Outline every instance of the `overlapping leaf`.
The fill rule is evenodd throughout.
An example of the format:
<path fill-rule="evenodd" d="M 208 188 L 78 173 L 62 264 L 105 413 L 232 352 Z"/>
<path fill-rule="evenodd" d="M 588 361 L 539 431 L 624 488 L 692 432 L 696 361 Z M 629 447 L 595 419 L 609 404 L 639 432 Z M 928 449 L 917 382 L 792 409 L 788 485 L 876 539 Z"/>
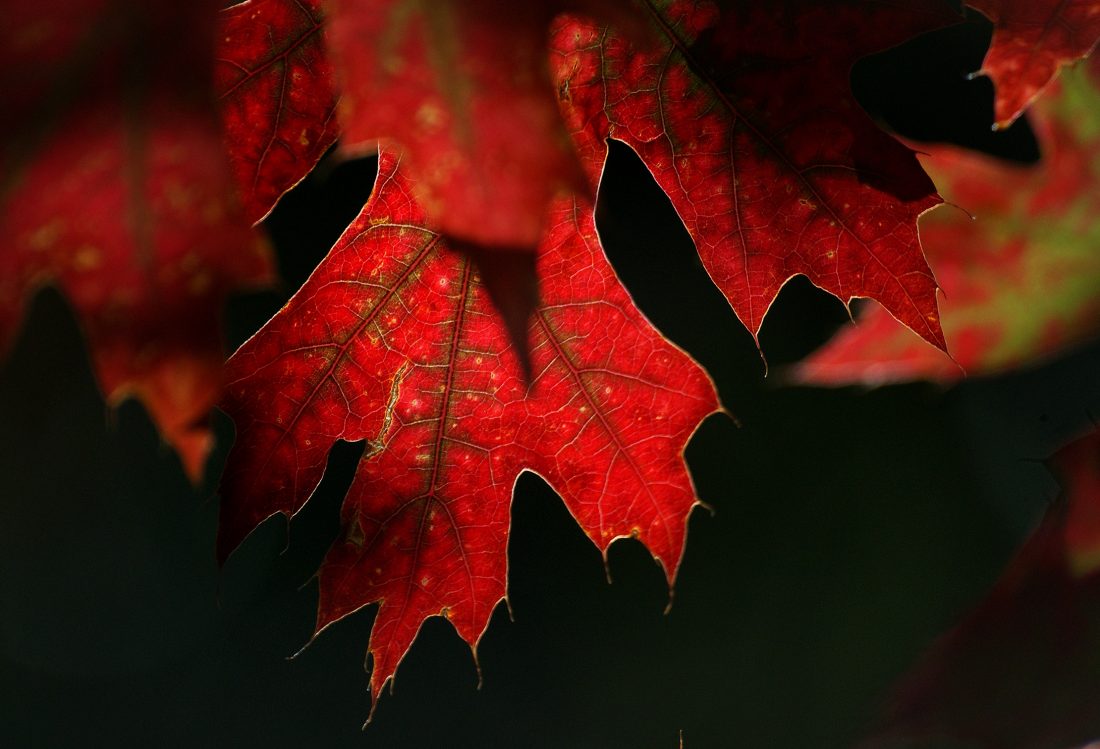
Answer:
<path fill-rule="evenodd" d="M 518 4 L 501 0 L 385 0 L 333 0 L 330 38 L 342 85 L 340 112 L 344 151 L 373 151 L 378 142 L 400 144 L 418 201 L 426 206 L 453 247 L 464 251 L 479 265 L 485 285 L 519 348 L 524 366 L 529 366 L 524 331 L 539 296 L 532 255 L 545 230 L 552 198 L 575 192 L 589 198 L 582 173 L 558 113 L 546 59 L 546 37 L 549 21 L 565 7 L 582 7 L 603 17 L 627 18 L 624 0 L 535 0 Z"/>
<path fill-rule="evenodd" d="M 989 749 L 1070 749 L 1100 738 L 1100 600 L 1100 436 L 1094 434 L 1069 445 L 1056 455 L 1052 464 L 1064 480 L 1065 494 L 1006 569 L 988 597 L 959 625 L 936 644 L 901 685 L 878 737 L 888 747 L 895 736 L 930 736 L 960 738 Z"/>
<path fill-rule="evenodd" d="M 936 283 L 922 255 L 915 218 L 940 201 L 911 151 L 880 131 L 854 101 L 848 83 L 849 68 L 861 57 L 956 20 L 937 0 L 891 5 L 857 0 L 825 4 L 804 0 L 776 5 L 738 1 L 722 12 L 705 0 L 634 3 L 632 20 L 611 0 L 535 3 L 521 14 L 498 12 L 500 2 L 423 4 L 405 0 L 368 7 L 359 0 L 343 0 L 333 5 L 329 39 L 342 76 L 341 118 L 346 144 L 373 143 L 379 138 L 402 142 L 418 192 L 444 232 L 462 245 L 520 250 L 533 247 L 546 220 L 548 200 L 563 189 L 585 194 L 600 181 L 609 136 L 634 147 L 668 194 L 699 248 L 704 265 L 754 335 L 781 286 L 800 273 L 846 301 L 859 295 L 874 298 L 930 342 L 944 347 L 936 307 Z M 553 88 L 547 86 L 543 24 L 557 11 L 571 6 L 650 31 L 623 34 L 580 16 L 562 16 L 554 23 L 549 54 Z M 495 299 L 530 282 L 519 263 L 513 273 L 497 262 L 504 280 L 488 276 Z M 513 323 L 524 320 L 527 302 L 499 303 Z M 552 107 L 554 97 L 566 121 L 565 131 Z M 274 50 L 287 47 L 286 36 L 271 39 Z M 279 139 L 279 147 L 296 151 L 293 139 Z M 300 172 L 309 166 L 299 149 Z M 247 105 L 255 112 L 269 104 Z"/>
<path fill-rule="evenodd" d="M 976 216 L 972 221 L 963 211 L 940 211 L 921 220 L 922 239 L 947 295 L 942 322 L 956 361 L 970 374 L 990 374 L 1042 360 L 1100 333 L 1100 92 L 1086 69 L 1067 71 L 1058 90 L 1047 95 L 1036 106 L 1035 124 L 1042 146 L 1042 161 L 1034 166 L 1011 165 L 985 156 L 945 147 L 931 149 L 928 165 L 947 195 Z M 956 364 L 897 325 L 880 309 L 869 309 L 856 326 L 844 330 L 796 369 L 798 379 L 822 384 L 877 383 L 924 378 L 951 382 L 964 374 Z"/>
<path fill-rule="evenodd" d="M 416 0 L 339 0 L 332 3 L 331 40 L 342 83 L 341 119 L 346 145 L 363 144 L 372 149 L 379 139 L 402 145 L 418 197 L 447 236 L 485 247 L 532 252 L 543 234 L 550 200 L 560 191 L 584 190 L 583 179 L 556 108 L 546 63 L 546 28 L 560 3 L 542 0 L 517 4 L 500 0 L 445 0 L 427 3 Z"/>
<path fill-rule="evenodd" d="M 922 255 L 916 229 L 916 217 L 941 201 L 910 150 L 879 130 L 853 99 L 847 78 L 856 59 L 955 20 L 938 1 L 896 5 L 868 2 L 733 2 L 721 14 L 713 4 L 688 0 L 648 0 L 640 4 L 661 42 L 650 50 L 639 50 L 604 28 L 571 18 L 557 24 L 552 40 L 553 64 L 562 110 L 592 181 L 599 179 L 609 137 L 633 147 L 665 190 L 696 244 L 705 267 L 754 336 L 779 289 L 797 273 L 845 301 L 868 295 L 931 343 L 944 348 L 936 307 L 936 282 Z"/>
<path fill-rule="evenodd" d="M 0 221 L 0 352 L 11 346 L 29 297 L 44 284 L 57 284 L 75 310 L 88 339 L 97 380 L 111 403 L 136 394 L 148 409 L 165 439 L 176 448 L 189 475 L 197 480 L 210 445 L 207 413 L 219 396 L 223 353 L 218 332 L 221 302 L 232 289 L 268 282 L 271 272 L 265 248 L 250 231 L 235 200 L 211 98 L 210 75 L 216 6 L 206 2 L 169 6 L 119 0 L 17 4 L 6 9 L 0 48 L 0 98 L 4 100 Z"/>
<path fill-rule="evenodd" d="M 619 535 L 645 541 L 672 579 L 681 552 L 685 518 L 695 500 L 681 452 L 694 427 L 717 406 L 712 387 L 701 370 L 645 323 L 613 276 L 596 238 L 588 192 L 597 185 L 606 159 L 606 137 L 619 138 L 637 150 L 683 217 L 709 270 L 754 334 L 782 283 L 799 272 L 842 297 L 873 295 L 932 342 L 942 346 L 932 277 L 916 239 L 916 217 L 940 200 L 910 151 L 878 130 L 853 101 L 846 78 L 856 58 L 953 20 L 931 1 L 897 9 L 856 1 L 825 11 L 808 1 L 771 9 L 738 3 L 724 16 L 704 2 L 640 3 L 651 38 L 646 45 L 578 16 L 561 17 L 553 27 L 550 56 L 556 96 L 580 161 L 560 150 L 560 121 L 547 119 L 541 76 L 546 60 L 532 57 L 534 31 L 560 3 L 543 3 L 510 21 L 444 2 L 430 15 L 417 3 L 383 3 L 372 16 L 353 0 L 334 4 L 330 40 L 342 78 L 342 120 L 348 142 L 396 139 L 408 147 L 400 171 L 395 156 L 383 154 L 378 185 L 370 203 L 292 302 L 233 357 L 225 407 L 237 423 L 238 437 L 225 474 L 219 554 L 224 558 L 266 516 L 296 513 L 320 480 L 330 446 L 339 438 L 369 445 L 343 509 L 344 534 L 322 566 L 318 629 L 370 602 L 381 603 L 370 643 L 375 695 L 393 674 L 425 616 L 445 614 L 468 643 L 475 643 L 505 589 L 505 556 L 511 488 L 519 471 L 533 469 L 558 489 L 586 532 L 602 548 Z M 522 367 L 482 282 L 499 266 L 444 246 L 520 247 L 542 233 L 537 273 L 543 300 L 529 327 L 531 391 L 525 391 Z M 309 167 L 293 140 L 280 139 L 302 169 Z M 576 195 L 550 199 L 564 187 Z"/>
<path fill-rule="evenodd" d="M 995 110 L 995 127 L 1007 127 L 1035 100 L 1056 76 L 1061 67 L 1086 56 L 1100 38 L 1100 3 L 1096 0 L 967 0 L 966 4 L 979 11 L 994 23 L 994 35 L 980 72 L 990 77 L 996 87 Z"/>
<path fill-rule="evenodd" d="M 320 0 L 250 0 L 222 11 L 220 17 L 215 74 L 230 161 L 244 200 L 246 213 L 254 222 L 264 218 L 282 194 L 295 185 L 336 141 L 338 130 L 335 115 L 337 100 L 335 76 L 324 48 L 324 19 Z"/>
<path fill-rule="evenodd" d="M 429 222 L 394 154 L 382 153 L 375 191 L 366 207 L 292 301 L 231 358 L 225 404 L 239 430 L 223 482 L 219 555 L 224 558 L 250 530 L 271 514 L 297 512 L 320 480 L 330 446 L 338 439 L 368 443 L 342 511 L 343 533 L 322 565 L 318 629 L 371 602 L 380 602 L 370 644 L 374 696 L 392 675 L 426 616 L 445 615 L 469 644 L 475 644 L 506 589 L 506 553 L 512 485 L 522 470 L 535 471 L 554 486 L 589 537 L 603 550 L 616 538 L 630 536 L 645 542 L 672 581 L 682 552 L 687 517 L 696 500 L 683 460 L 683 448 L 701 419 L 718 408 L 713 385 L 698 365 L 658 334 L 636 309 L 604 257 L 595 232 L 591 205 L 572 198 L 554 202 L 549 229 L 537 257 L 544 298 L 530 325 L 532 376 L 529 389 L 514 351 L 468 257 L 451 250 Z"/>

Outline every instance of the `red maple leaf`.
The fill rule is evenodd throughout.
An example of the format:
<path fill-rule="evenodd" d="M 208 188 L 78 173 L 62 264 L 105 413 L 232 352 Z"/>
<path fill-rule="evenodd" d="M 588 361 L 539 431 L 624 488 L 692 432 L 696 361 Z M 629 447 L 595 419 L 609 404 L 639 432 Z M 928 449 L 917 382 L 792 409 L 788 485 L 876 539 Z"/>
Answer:
<path fill-rule="evenodd" d="M 1065 493 L 1009 565 L 986 599 L 931 649 L 899 686 L 877 738 L 886 746 L 895 746 L 897 736 L 931 736 L 963 739 L 989 749 L 1067 749 L 1085 744 L 1100 735 L 1100 691 L 1096 677 L 1100 661 L 1100 434 L 1095 433 L 1064 447 L 1051 461 L 1064 480 Z"/>
<path fill-rule="evenodd" d="M 532 377 L 527 385 L 519 361 L 468 257 L 450 250 L 417 202 L 394 153 L 382 152 L 374 194 L 363 211 L 294 298 L 229 360 L 225 407 L 238 429 L 223 481 L 219 555 L 223 560 L 257 524 L 275 513 L 297 513 L 321 478 L 329 449 L 337 439 L 368 443 L 342 511 L 343 533 L 322 564 L 317 630 L 371 602 L 381 603 L 368 646 L 373 659 L 372 694 L 377 697 L 428 616 L 444 615 L 473 647 L 506 591 L 506 554 L 512 487 L 522 470 L 534 471 L 556 488 L 586 533 L 603 550 L 618 537 L 643 540 L 673 581 L 682 551 L 688 514 L 697 502 L 682 451 L 700 421 L 718 408 L 714 387 L 699 365 L 665 339 L 642 317 L 609 266 L 595 232 L 591 204 L 566 197 L 555 202 L 537 261 L 543 299 L 530 325 Z"/>
<path fill-rule="evenodd" d="M 871 309 L 796 368 L 797 379 L 818 384 L 880 383 L 923 378 L 951 382 L 965 374 L 992 374 L 1039 362 L 1095 336 L 1100 329 L 1100 255 L 1095 251 L 1100 222 L 1100 91 L 1086 69 L 1067 72 L 1056 89 L 1037 104 L 1033 119 L 1043 152 L 1041 163 L 1029 166 L 1006 163 L 987 156 L 947 147 L 933 147 L 926 162 L 947 196 L 975 215 L 972 219 L 962 211 L 939 211 L 921 220 L 922 238 L 947 296 L 943 308 L 943 325 L 957 364 L 895 324 L 881 309 Z"/>
<path fill-rule="evenodd" d="M 922 254 L 916 230 L 916 217 L 941 201 L 910 150 L 879 129 L 853 99 L 848 80 L 851 66 L 861 57 L 957 20 L 939 2 L 913 2 L 900 7 L 858 0 L 843 3 L 793 2 L 778 4 L 735 2 L 721 13 L 712 3 L 692 0 L 641 3 L 661 43 L 642 50 L 606 29 L 572 17 L 557 24 L 552 38 L 553 64 L 562 109 L 591 180 L 598 181 L 611 137 L 635 149 L 672 202 L 696 244 L 703 264 L 754 337 L 780 288 L 798 273 L 847 302 L 853 297 L 872 297 L 925 339 L 944 349 L 936 308 L 936 282 Z"/>
<path fill-rule="evenodd" d="M 966 4 L 979 11 L 994 23 L 994 35 L 980 72 L 991 77 L 996 89 L 995 108 L 995 128 L 1008 127 L 1037 98 L 1056 76 L 1061 67 L 1087 55 L 1100 39 L 1100 2 L 1096 0 L 967 0 Z"/>
<path fill-rule="evenodd" d="M 110 403 L 135 394 L 147 408 L 165 440 L 175 447 L 190 478 L 198 479 L 211 442 L 206 415 L 219 396 L 223 353 L 218 330 L 222 299 L 233 289 L 267 283 L 271 273 L 266 248 L 248 228 L 234 198 L 210 91 L 211 44 L 217 6 L 208 2 L 172 6 L 115 0 L 18 4 L 7 9 L 0 47 L 0 94 L 6 110 L 1 121 L 4 166 L 0 185 L 0 353 L 12 345 L 28 298 L 43 285 L 57 284 L 72 305 L 87 336 L 95 374 Z"/>

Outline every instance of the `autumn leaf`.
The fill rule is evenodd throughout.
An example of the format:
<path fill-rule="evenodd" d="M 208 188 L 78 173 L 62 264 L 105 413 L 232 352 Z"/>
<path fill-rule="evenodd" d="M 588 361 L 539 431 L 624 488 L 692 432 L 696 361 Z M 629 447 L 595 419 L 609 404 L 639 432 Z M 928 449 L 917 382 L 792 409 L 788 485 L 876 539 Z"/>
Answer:
<path fill-rule="evenodd" d="M 1034 123 L 1042 148 L 1042 160 L 1034 166 L 1014 165 L 955 148 L 933 147 L 926 163 L 947 196 L 975 215 L 973 220 L 961 210 L 940 210 L 922 219 L 921 230 L 926 250 L 947 295 L 943 310 L 943 327 L 957 363 L 972 375 L 993 374 L 1043 360 L 1095 336 L 1100 329 L 1100 123 L 1100 91 L 1086 69 L 1067 71 L 1058 87 L 1036 105 Z M 845 329 L 795 369 L 796 379 L 819 384 L 878 383 L 923 378 L 950 382 L 964 375 L 958 365 L 896 325 L 881 309 L 868 309 L 855 326 Z"/>
<path fill-rule="evenodd" d="M 339 131 L 335 115 L 337 96 L 334 71 L 324 49 L 324 20 L 320 0 L 250 0 L 221 11 L 216 53 L 215 80 L 231 166 L 240 188 L 249 218 L 256 222 L 265 217 L 282 194 L 299 182 L 335 142 Z"/>
<path fill-rule="evenodd" d="M 584 181 L 556 108 L 546 60 L 546 32 L 557 2 L 512 3 L 495 0 L 423 2 L 404 0 L 366 3 L 361 0 L 333 0 L 330 37 L 342 88 L 340 114 L 345 146 L 372 149 L 380 141 L 401 144 L 418 199 L 427 208 L 444 234 L 478 246 L 531 252 L 543 236 L 549 201 L 560 192 L 584 191 Z"/>
<path fill-rule="evenodd" d="M 996 88 L 995 109 L 995 128 L 1003 128 L 1012 124 L 1055 78 L 1060 68 L 1088 55 L 1100 38 L 1100 3 L 1096 0 L 967 0 L 966 4 L 979 11 L 994 23 L 993 40 L 979 72 L 991 78 Z"/>
<path fill-rule="evenodd" d="M 210 445 L 207 414 L 219 396 L 223 355 L 219 333 L 220 304 L 231 290 L 270 282 L 271 271 L 266 248 L 249 229 L 233 196 L 211 94 L 212 35 L 217 7 L 210 2 L 169 6 L 121 0 L 81 0 L 12 5 L 6 12 L 0 47 L 0 96 L 5 103 L 0 194 L 0 354 L 12 346 L 29 298 L 44 285 L 57 285 L 73 307 L 86 334 L 96 377 L 110 404 L 134 394 L 147 407 L 163 438 L 177 450 L 187 474 L 197 481 Z"/>
<path fill-rule="evenodd" d="M 982 603 L 929 651 L 899 686 L 874 744 L 892 745 L 892 737 L 948 737 L 966 740 L 990 749 L 1070 749 L 1100 738 L 1100 619 L 1100 435 L 1094 433 L 1065 447 L 1050 461 L 1064 482 L 1064 493 Z"/>
<path fill-rule="evenodd" d="M 647 545 L 672 582 L 681 557 L 688 514 L 697 502 L 682 451 L 700 421 L 718 408 L 714 387 L 701 368 L 657 332 L 638 311 L 610 268 L 596 237 L 591 205 L 574 198 L 557 200 L 537 259 L 543 298 L 529 329 L 533 370 L 529 389 L 513 349 L 468 257 L 450 250 L 420 205 L 393 152 L 382 152 L 375 190 L 366 207 L 293 299 L 230 359 L 224 408 L 236 422 L 237 436 L 223 479 L 218 555 L 224 559 L 254 527 L 272 514 L 292 515 L 302 507 L 322 477 L 328 451 L 336 440 L 365 441 L 367 448 L 342 509 L 343 532 L 321 566 L 317 631 L 372 601 L 380 604 L 370 641 L 372 695 L 378 697 L 427 616 L 444 615 L 473 648 L 506 590 L 506 552 L 513 485 L 521 471 L 533 471 L 553 485 L 589 537 L 604 551 L 617 538 L 634 537 Z"/>
<path fill-rule="evenodd" d="M 930 343 L 945 348 L 936 310 L 936 282 L 924 258 L 916 231 L 916 217 L 941 201 L 911 151 L 880 130 L 854 100 L 849 85 L 850 68 L 860 58 L 956 20 L 939 2 L 918 2 L 895 6 L 857 0 L 841 3 L 793 2 L 779 4 L 736 2 L 721 13 L 714 4 L 689 0 L 646 1 L 640 4 L 662 43 L 641 51 L 607 29 L 571 17 L 556 24 L 551 44 L 561 107 L 591 181 L 597 182 L 605 161 L 608 137 L 620 140 L 636 151 L 669 197 L 696 244 L 704 266 L 754 337 L 780 288 L 798 273 L 847 302 L 854 297 L 872 297 Z"/>

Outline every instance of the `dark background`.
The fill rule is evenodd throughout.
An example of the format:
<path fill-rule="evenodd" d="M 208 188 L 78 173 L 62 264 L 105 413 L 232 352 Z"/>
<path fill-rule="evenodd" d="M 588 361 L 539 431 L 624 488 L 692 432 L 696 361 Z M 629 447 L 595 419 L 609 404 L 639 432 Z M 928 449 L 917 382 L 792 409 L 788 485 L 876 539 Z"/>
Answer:
<path fill-rule="evenodd" d="M 254 533 L 220 572 L 215 564 L 216 484 L 233 431 L 229 420 L 217 415 L 218 444 L 205 485 L 193 490 L 138 404 L 108 412 L 96 390 L 76 323 L 60 295 L 46 291 L 34 301 L 22 339 L 0 371 L 0 726 L 7 746 L 676 747 L 681 729 L 685 747 L 852 747 L 874 718 L 888 689 L 930 642 L 979 599 L 1059 489 L 1040 460 L 1100 413 L 1100 346 L 1007 378 L 969 380 L 949 390 L 921 383 L 866 391 L 784 387 L 781 372 L 848 320 L 841 304 L 799 279 L 784 289 L 760 335 L 772 370 L 767 379 L 752 341 L 706 277 L 672 208 L 629 149 L 615 146 L 601 198 L 599 227 L 616 268 L 652 322 L 706 366 L 741 426 L 717 416 L 704 424 L 687 453 L 700 495 L 716 512 L 695 511 L 674 605 L 666 616 L 663 574 L 638 542 L 612 546 L 609 585 L 599 555 L 546 484 L 527 474 L 516 487 L 508 585 L 515 621 L 499 606 L 480 647 L 481 690 L 469 651 L 443 619 L 428 620 L 366 732 L 359 729 L 370 708 L 363 662 L 373 607 L 333 627 L 293 661 L 311 633 L 317 589 L 311 577 L 337 529 L 337 510 L 361 448 L 340 443 L 317 495 L 288 529 L 276 518 Z M 988 23 L 976 18 L 861 63 L 852 78 L 863 105 L 907 137 L 958 142 L 1024 161 L 1040 155 L 1026 122 L 993 135 L 990 83 L 964 77 L 978 68 L 990 35 Z M 306 277 L 370 193 L 374 163 L 323 164 L 268 220 L 286 282 L 280 291 L 236 299 L 226 314 L 230 349 L 254 332 Z"/>

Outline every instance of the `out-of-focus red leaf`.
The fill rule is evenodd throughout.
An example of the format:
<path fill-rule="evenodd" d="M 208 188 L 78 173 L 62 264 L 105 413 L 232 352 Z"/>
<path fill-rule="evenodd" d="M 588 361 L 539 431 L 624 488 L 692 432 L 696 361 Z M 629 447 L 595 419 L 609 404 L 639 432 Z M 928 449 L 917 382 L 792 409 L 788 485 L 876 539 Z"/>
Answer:
<path fill-rule="evenodd" d="M 703 0 L 648 0 L 640 4 L 661 42 L 640 50 L 608 30 L 573 17 L 557 22 L 552 40 L 552 63 L 561 107 L 591 180 L 597 181 L 604 165 L 607 137 L 620 140 L 635 149 L 666 193 L 695 241 L 705 267 L 754 336 L 779 289 L 797 273 L 847 302 L 853 297 L 872 297 L 932 344 L 945 348 L 936 308 L 936 282 L 924 258 L 916 232 L 916 217 L 941 201 L 911 151 L 879 129 L 853 99 L 849 84 L 850 67 L 861 57 L 957 20 L 941 3 L 932 0 L 895 5 L 855 0 L 844 2 L 729 3 L 724 11 Z"/>
<path fill-rule="evenodd" d="M 588 192 L 585 180 L 558 112 L 547 65 L 546 40 L 550 20 L 563 8 L 579 9 L 636 30 L 624 0 L 534 0 L 520 4 L 498 0 L 440 0 L 429 4 L 414 0 L 332 0 L 329 36 L 341 83 L 340 115 L 344 151 L 372 150 L 379 141 L 400 144 L 418 201 L 428 208 L 435 222 L 455 247 L 468 251 L 485 272 L 483 280 L 504 318 L 526 369 L 529 364 L 524 332 L 538 298 L 532 260 L 508 255 L 532 255 L 545 230 L 550 202 L 556 195 Z M 285 43 L 285 32 L 271 45 L 280 49 Z"/>
<path fill-rule="evenodd" d="M 684 446 L 701 420 L 718 408 L 714 387 L 700 367 L 658 333 L 640 314 L 607 263 L 594 229 L 591 205 L 574 198 L 557 200 L 537 259 L 543 299 L 529 329 L 533 370 L 529 390 L 500 319 L 488 301 L 472 261 L 451 249 L 431 226 L 394 154 L 382 153 L 375 190 L 367 206 L 290 303 L 231 358 L 224 407 L 236 421 L 238 435 L 223 480 L 219 556 L 224 559 L 257 524 L 275 513 L 297 513 L 318 483 L 334 440 L 366 441 L 367 448 L 342 510 L 343 532 L 321 567 L 318 630 L 370 602 L 380 602 L 369 648 L 373 660 L 372 693 L 377 697 L 428 615 L 446 616 L 466 642 L 474 646 L 506 590 L 506 554 L 512 487 L 522 470 L 534 471 L 554 486 L 589 537 L 603 550 L 617 537 L 643 540 L 672 581 L 681 556 L 688 514 L 697 500 L 683 460 Z"/>
<path fill-rule="evenodd" d="M 222 362 L 219 322 L 221 302 L 232 289 L 269 282 L 271 273 L 266 249 L 250 231 L 234 197 L 213 105 L 210 74 L 217 5 L 207 2 L 170 5 L 123 0 L 53 1 L 14 5 L 6 11 L 0 46 L 0 97 L 4 102 L 0 219 L 0 351 L 11 346 L 29 297 L 43 285 L 57 284 L 72 305 L 87 336 L 96 377 L 111 404 L 135 394 L 148 409 L 165 440 L 175 447 L 189 476 L 198 479 L 211 441 L 206 416 L 220 393 Z"/>
<path fill-rule="evenodd" d="M 1100 435 L 1095 433 L 1064 448 L 1051 462 L 1065 485 L 1065 493 L 1008 567 L 987 598 L 958 626 L 937 643 L 900 685 L 877 739 L 903 736 L 948 737 L 966 740 L 991 749 L 1071 749 L 1100 738 L 1100 604 Z"/>
<path fill-rule="evenodd" d="M 559 3 L 543 1 L 515 3 L 498 0 L 441 0 L 427 4 L 411 0 L 332 0 L 330 41 L 342 88 L 340 111 L 345 146 L 373 148 L 380 139 L 401 144 L 418 198 L 443 233 L 469 243 L 497 249 L 533 252 L 544 231 L 550 199 L 562 191 L 585 191 L 585 184 L 557 110 L 546 62 L 546 31 Z"/>
<path fill-rule="evenodd" d="M 1055 77 L 1060 67 L 1086 56 L 1100 39 L 1100 0 L 966 0 L 966 4 L 979 11 L 994 23 L 994 35 L 980 72 L 990 77 L 995 85 L 995 128 L 1007 127 L 1035 100 Z"/>
<path fill-rule="evenodd" d="M 222 11 L 217 42 L 215 74 L 230 161 L 250 219 L 259 222 L 271 209 L 277 200 L 308 173 L 337 138 L 335 76 L 324 48 L 323 16 L 320 0 L 250 0 Z"/>
<path fill-rule="evenodd" d="M 922 238 L 946 295 L 942 323 L 956 361 L 970 374 L 991 374 L 1039 361 L 1096 335 L 1100 328 L 1100 93 L 1087 70 L 1067 71 L 1058 88 L 1036 104 L 1034 124 L 1042 146 L 1042 161 L 1034 166 L 1013 165 L 956 148 L 933 147 L 926 163 L 946 195 L 976 216 L 972 221 L 963 211 L 942 210 L 921 220 Z M 952 381 L 964 375 L 960 367 L 898 326 L 880 309 L 868 309 L 855 326 L 847 328 L 796 368 L 797 379 L 818 384 L 874 384 L 915 379 Z"/>

